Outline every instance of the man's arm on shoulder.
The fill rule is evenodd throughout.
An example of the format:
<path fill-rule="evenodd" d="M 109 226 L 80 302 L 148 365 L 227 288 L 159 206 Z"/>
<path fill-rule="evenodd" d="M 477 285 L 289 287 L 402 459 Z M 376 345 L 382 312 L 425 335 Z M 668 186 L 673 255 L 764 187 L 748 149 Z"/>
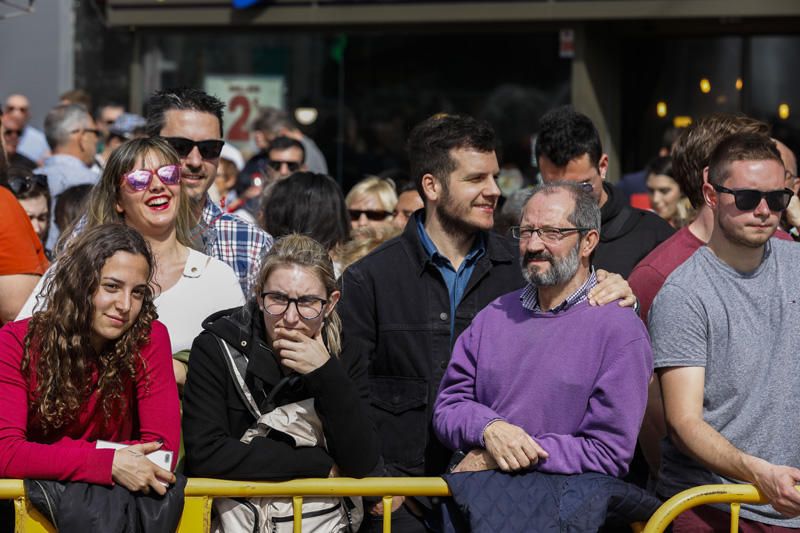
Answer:
<path fill-rule="evenodd" d="M 38 275 L 20 274 L 0 276 L 0 293 L 2 296 L 0 299 L 0 324 L 15 320 L 18 314 L 36 286 L 40 278 Z"/>
<path fill-rule="evenodd" d="M 629 307 L 635 304 L 636 298 L 627 281 L 619 274 L 608 272 L 602 269 L 598 269 L 596 273 L 598 284 L 590 290 L 588 297 L 590 305 L 603 305 L 618 300 L 621 307 Z"/>
<path fill-rule="evenodd" d="M 797 516 L 800 512 L 800 493 L 794 487 L 800 480 L 800 470 L 789 466 L 775 465 L 741 451 L 703 420 L 703 407 L 705 367 L 668 367 L 659 371 L 667 427 L 672 441 L 679 449 L 719 475 L 755 484 L 777 511 L 787 516 Z M 772 428 L 763 428 L 766 432 Z"/>

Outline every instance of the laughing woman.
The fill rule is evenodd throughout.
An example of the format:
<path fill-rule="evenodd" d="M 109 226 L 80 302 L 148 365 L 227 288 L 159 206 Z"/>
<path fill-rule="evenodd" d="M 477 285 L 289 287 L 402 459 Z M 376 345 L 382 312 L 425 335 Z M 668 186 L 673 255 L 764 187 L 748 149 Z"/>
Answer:
<path fill-rule="evenodd" d="M 244 297 L 233 270 L 223 262 L 205 255 L 191 248 L 189 204 L 180 182 L 180 160 L 169 144 L 159 138 L 141 138 L 126 142 L 114 151 L 108 161 L 100 181 L 93 190 L 83 231 L 109 222 L 121 222 L 140 232 L 152 249 L 156 265 L 153 282 L 158 319 L 168 328 L 173 353 L 179 355 L 173 363 L 176 381 L 182 386 L 186 376 L 185 358 L 180 355 L 188 352 L 193 340 L 202 330 L 202 321 L 213 312 L 242 305 Z M 30 300 L 20 316 L 34 308 Z"/>

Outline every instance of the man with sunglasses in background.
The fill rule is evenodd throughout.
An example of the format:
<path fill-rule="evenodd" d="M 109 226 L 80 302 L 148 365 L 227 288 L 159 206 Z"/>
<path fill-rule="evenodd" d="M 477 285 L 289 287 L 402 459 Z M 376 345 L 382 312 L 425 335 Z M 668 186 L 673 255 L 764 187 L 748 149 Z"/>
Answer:
<path fill-rule="evenodd" d="M 662 242 L 666 240 L 674 233 L 674 229 L 665 221 L 653 213 L 630 207 L 625 196 L 605 181 L 608 164 L 608 155 L 603 152 L 599 134 L 591 120 L 570 106 L 562 106 L 546 113 L 540 120 L 540 127 L 535 146 L 535 158 L 544 183 L 559 181 L 572 181 L 582 184 L 595 198 L 601 209 L 602 223 L 600 239 L 593 260 L 594 266 L 628 277 L 637 263 Z"/>
<path fill-rule="evenodd" d="M 232 267 L 245 294 L 250 294 L 262 259 L 273 243 L 272 237 L 261 229 L 231 214 L 223 212 L 206 193 L 214 182 L 223 144 L 223 114 L 224 104 L 217 98 L 197 89 L 183 87 L 158 91 L 151 96 L 146 104 L 147 135 L 163 137 L 178 153 L 181 163 L 181 184 L 191 203 L 196 223 L 193 233 L 205 253 L 222 261 Z"/>
<path fill-rule="evenodd" d="M 742 505 L 740 527 L 742 531 L 785 531 L 789 528 L 800 528 L 800 493 L 793 487 L 800 482 L 800 451 L 795 434 L 800 424 L 800 378 L 796 373 L 800 338 L 795 332 L 800 321 L 800 278 L 797 274 L 800 250 L 793 242 L 771 239 L 793 194 L 785 185 L 785 170 L 775 143 L 765 134 L 735 134 L 722 141 L 712 153 L 701 192 L 714 218 L 709 243 L 698 250 L 671 274 L 655 298 L 649 317 L 655 364 L 660 380 L 668 437 L 662 446 L 661 468 L 656 492 L 665 498 L 692 486 L 723 483 L 754 483 L 770 506 Z M 686 511 L 673 523 L 674 531 L 710 532 L 727 529 L 730 519 L 727 505 L 723 510 L 707 507 Z"/>
<path fill-rule="evenodd" d="M 6 98 L 3 108 L 4 116 L 12 117 L 18 122 L 22 132 L 19 142 L 18 152 L 29 159 L 35 162 L 37 166 L 41 164 L 46 157 L 50 155 L 50 149 L 44 133 L 28 124 L 30 117 L 30 104 L 28 98 L 21 94 L 11 94 Z"/>
<path fill-rule="evenodd" d="M 38 164 L 18 151 L 19 142 L 23 132 L 23 121 L 19 118 L 6 113 L 2 116 L 3 134 L 3 139 L 6 149 L 9 167 L 19 167 L 31 170 L 36 168 Z"/>
<path fill-rule="evenodd" d="M 286 178 L 294 172 L 307 170 L 305 163 L 305 151 L 302 144 L 298 141 L 284 136 L 278 136 L 270 143 L 267 153 L 266 168 L 270 183 L 271 182 Z"/>
<path fill-rule="evenodd" d="M 90 113 L 81 104 L 62 104 L 49 111 L 45 119 L 45 134 L 53 155 L 47 158 L 42 166 L 35 170 L 36 174 L 45 175 L 53 204 L 62 192 L 71 187 L 86 184 L 94 185 L 99 179 L 98 173 L 89 168 L 93 165 L 100 133 Z M 46 247 L 53 251 L 60 232 L 54 222 L 54 210 L 51 205 L 51 220 Z"/>

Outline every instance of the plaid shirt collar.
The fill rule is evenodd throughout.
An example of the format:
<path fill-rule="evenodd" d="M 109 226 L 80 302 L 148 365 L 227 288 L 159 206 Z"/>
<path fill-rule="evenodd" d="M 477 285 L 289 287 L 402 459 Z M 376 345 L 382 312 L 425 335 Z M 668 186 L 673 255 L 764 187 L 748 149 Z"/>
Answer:
<path fill-rule="evenodd" d="M 565 311 L 577 304 L 587 299 L 589 291 L 598 284 L 594 268 L 595 267 L 591 267 L 590 274 L 585 282 L 574 292 L 570 295 L 560 304 L 547 312 L 555 314 Z M 538 292 L 535 285 L 528 283 L 521 294 L 520 299 L 524 308 L 531 311 L 538 312 L 545 312 L 540 308 L 538 298 Z"/>

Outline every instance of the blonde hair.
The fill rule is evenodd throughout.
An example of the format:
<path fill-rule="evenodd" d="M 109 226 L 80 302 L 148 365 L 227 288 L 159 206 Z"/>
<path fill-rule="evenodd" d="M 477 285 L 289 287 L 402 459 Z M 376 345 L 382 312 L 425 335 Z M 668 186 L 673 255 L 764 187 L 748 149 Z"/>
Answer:
<path fill-rule="evenodd" d="M 338 263 L 342 272 L 352 264 L 370 253 L 371 251 L 384 242 L 401 234 L 402 230 L 390 225 L 378 227 L 370 226 L 365 228 L 361 228 L 355 238 L 336 248 L 335 253 Z"/>
<path fill-rule="evenodd" d="M 122 144 L 111 154 L 99 182 L 93 189 L 88 203 L 85 230 L 106 223 L 125 223 L 124 214 L 117 211 L 116 206 L 120 198 L 123 175 L 134 169 L 138 157 L 144 159 L 152 153 L 166 164 L 180 164 L 179 156 L 167 142 L 157 137 L 133 139 Z M 182 186 L 179 193 L 179 202 L 176 220 L 176 239 L 185 246 L 194 247 L 191 238 L 191 206 Z"/>
<path fill-rule="evenodd" d="M 394 212 L 398 199 L 394 183 L 390 180 L 381 178 L 374 176 L 370 176 L 354 185 L 345 198 L 345 202 L 348 208 L 357 200 L 366 196 L 376 196 L 385 211 Z"/>
<path fill-rule="evenodd" d="M 322 283 L 325 289 L 327 297 L 339 289 L 332 262 L 326 249 L 319 243 L 310 237 L 295 233 L 283 237 L 276 241 L 263 260 L 254 289 L 254 297 L 258 299 L 265 283 L 274 270 L 282 266 L 296 265 L 310 270 Z M 324 318 L 323 325 L 327 348 L 333 357 L 338 357 L 342 349 L 341 334 L 341 320 L 335 308 Z"/>

